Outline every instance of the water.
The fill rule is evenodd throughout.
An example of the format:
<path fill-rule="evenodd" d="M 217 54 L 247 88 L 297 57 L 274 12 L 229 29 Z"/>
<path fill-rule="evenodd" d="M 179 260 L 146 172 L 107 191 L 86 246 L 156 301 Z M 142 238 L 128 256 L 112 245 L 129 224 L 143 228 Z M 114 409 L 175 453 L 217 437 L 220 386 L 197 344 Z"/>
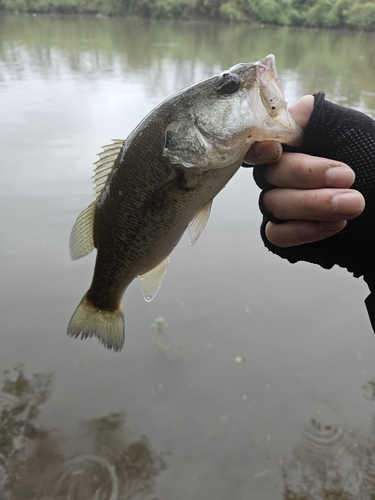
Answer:
<path fill-rule="evenodd" d="M 1 337 L 0 364 L 2 372 L 0 431 L 0 479 L 3 499 L 188 500 L 250 500 L 313 499 L 332 494 L 341 499 L 370 498 L 375 483 L 374 448 L 374 372 L 375 340 L 362 302 L 368 292 L 364 284 L 339 268 L 328 272 L 308 264 L 289 265 L 264 249 L 259 237 L 258 191 L 249 169 L 240 171 L 216 199 L 208 225 L 194 248 L 183 238 L 173 254 L 163 285 L 152 303 L 144 302 L 137 281 L 126 292 L 124 304 L 127 331 L 125 346 L 120 355 L 109 352 L 95 340 L 78 341 L 65 336 L 68 320 L 91 280 L 94 254 L 76 262 L 69 261 L 68 238 L 77 214 L 92 201 L 91 167 L 101 146 L 114 138 L 125 138 L 144 115 L 170 93 L 240 61 L 256 60 L 273 51 L 288 103 L 302 95 L 323 89 L 331 100 L 375 115 L 374 34 L 225 25 L 210 23 L 172 23 L 86 17 L 10 16 L 0 16 L 0 136 L 1 158 L 0 208 Z"/>

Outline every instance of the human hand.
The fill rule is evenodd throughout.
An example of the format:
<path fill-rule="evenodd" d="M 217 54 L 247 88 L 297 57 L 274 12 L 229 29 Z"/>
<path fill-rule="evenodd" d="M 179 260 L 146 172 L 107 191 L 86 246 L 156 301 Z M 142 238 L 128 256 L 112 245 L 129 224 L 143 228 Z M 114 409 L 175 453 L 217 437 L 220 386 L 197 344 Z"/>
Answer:
<path fill-rule="evenodd" d="M 275 162 L 267 166 L 255 166 L 254 171 L 255 180 L 263 190 L 260 197 L 260 208 L 264 215 L 261 231 L 262 238 L 268 249 L 293 263 L 301 260 L 318 264 L 328 269 L 336 264 L 349 270 L 356 277 L 363 276 L 371 290 L 375 290 L 375 121 L 362 113 L 326 101 L 322 92 L 313 97 L 306 96 L 292 106 L 291 113 L 305 131 L 304 141 L 298 151 L 282 153 L 279 145 L 255 144 L 246 157 L 245 161 L 256 163 Z M 372 298 L 374 329 L 375 325 L 375 292 Z M 350 190 L 353 177 L 349 164 L 355 175 L 355 180 Z M 369 309 L 369 296 L 366 302 Z"/>
<path fill-rule="evenodd" d="M 254 144 L 245 157 L 245 162 L 255 164 L 267 162 L 272 164 L 254 169 L 257 184 L 264 188 L 260 201 L 263 212 L 269 220 L 265 222 L 264 232 L 268 241 L 275 246 L 284 248 L 322 240 L 339 232 L 346 226 L 347 220 L 355 218 L 363 211 L 365 204 L 364 197 L 360 192 L 350 188 L 355 180 L 355 173 L 347 164 L 326 158 L 307 155 L 302 153 L 282 152 L 282 146 L 278 143 L 267 141 Z M 298 125 L 305 130 L 314 107 L 314 96 L 304 96 L 290 107 L 290 113 Z M 276 219 L 285 223 L 271 222 Z"/>
<path fill-rule="evenodd" d="M 305 130 L 304 142 L 298 151 L 283 153 L 280 144 L 255 143 L 248 153 L 244 161 L 255 164 L 272 163 L 266 167 L 259 165 L 254 168 L 254 178 L 262 190 L 259 204 L 264 217 L 261 227 L 262 239 L 268 249 L 291 262 L 304 261 L 315 263 L 328 269 L 336 264 L 347 269 L 356 277 L 363 276 L 372 292 L 365 301 L 372 326 L 375 332 L 375 121 L 362 113 L 325 101 L 324 94 L 320 92 L 313 97 L 305 96 L 290 108 L 295 121 Z"/>

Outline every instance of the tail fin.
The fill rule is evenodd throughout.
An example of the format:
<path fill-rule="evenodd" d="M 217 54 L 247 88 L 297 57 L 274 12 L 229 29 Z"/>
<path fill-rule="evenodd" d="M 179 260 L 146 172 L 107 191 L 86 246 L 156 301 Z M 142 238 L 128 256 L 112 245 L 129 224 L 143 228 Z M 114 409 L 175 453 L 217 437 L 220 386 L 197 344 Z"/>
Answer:
<path fill-rule="evenodd" d="M 80 334 L 82 339 L 96 336 L 104 346 L 115 351 L 120 351 L 124 343 L 124 317 L 121 309 L 113 312 L 103 310 L 95 308 L 87 298 L 87 293 L 82 299 L 72 317 L 69 323 L 67 333 L 69 336 L 77 338 Z"/>

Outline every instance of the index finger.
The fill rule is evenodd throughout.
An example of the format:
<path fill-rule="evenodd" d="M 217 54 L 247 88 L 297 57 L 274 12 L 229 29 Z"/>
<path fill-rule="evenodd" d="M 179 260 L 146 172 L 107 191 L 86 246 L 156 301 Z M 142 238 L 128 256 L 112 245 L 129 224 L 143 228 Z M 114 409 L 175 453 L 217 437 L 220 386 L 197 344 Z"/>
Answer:
<path fill-rule="evenodd" d="M 349 188 L 353 183 L 355 179 L 355 175 L 352 169 L 344 163 L 326 158 L 312 156 L 301 153 L 284 153 L 280 159 L 275 163 L 268 165 L 264 172 L 264 177 L 266 181 L 276 187 L 302 189 L 315 189 L 327 187 L 342 188 Z"/>

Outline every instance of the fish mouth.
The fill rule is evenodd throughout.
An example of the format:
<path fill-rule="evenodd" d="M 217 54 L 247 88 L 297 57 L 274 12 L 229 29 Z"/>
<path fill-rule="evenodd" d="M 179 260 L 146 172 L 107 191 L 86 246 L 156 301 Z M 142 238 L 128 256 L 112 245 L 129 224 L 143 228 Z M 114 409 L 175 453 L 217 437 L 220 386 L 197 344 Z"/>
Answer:
<path fill-rule="evenodd" d="M 269 140 L 278 141 L 291 146 L 297 146 L 301 144 L 303 140 L 303 131 L 290 115 L 276 68 L 275 57 L 272 53 L 263 58 L 256 63 L 256 81 L 248 89 L 247 97 L 257 119 L 257 126 L 252 129 L 252 135 L 255 139 L 260 141 Z"/>
<path fill-rule="evenodd" d="M 272 117 L 277 117 L 281 112 L 287 108 L 287 103 L 285 100 L 283 92 L 276 68 L 275 57 L 272 53 L 257 63 L 257 75 L 259 80 L 260 90 L 260 97 L 268 115 Z"/>

